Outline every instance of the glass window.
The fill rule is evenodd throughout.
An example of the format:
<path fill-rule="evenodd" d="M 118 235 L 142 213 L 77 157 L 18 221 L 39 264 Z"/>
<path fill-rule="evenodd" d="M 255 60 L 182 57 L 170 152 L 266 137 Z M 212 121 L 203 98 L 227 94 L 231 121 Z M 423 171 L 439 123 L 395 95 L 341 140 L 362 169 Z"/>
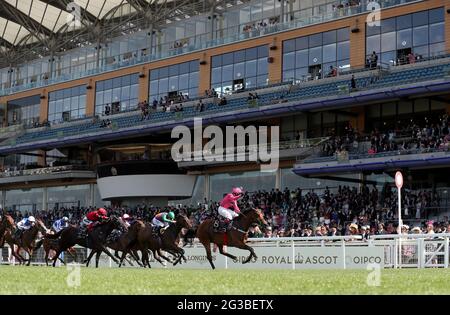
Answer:
<path fill-rule="evenodd" d="M 350 35 L 349 28 L 342 28 L 337 30 L 337 42 L 346 41 L 350 39 Z"/>
<path fill-rule="evenodd" d="M 406 15 L 405 15 L 397 17 L 396 24 L 397 30 L 400 30 L 413 27 L 412 26 L 412 15 L 410 14 Z"/>
<path fill-rule="evenodd" d="M 258 49 L 256 46 L 255 48 L 251 48 L 246 50 L 246 60 L 250 60 L 257 59 L 258 57 Z"/>
<path fill-rule="evenodd" d="M 222 80 L 224 81 L 228 81 L 232 80 L 233 76 L 233 65 L 222 66 Z"/>
<path fill-rule="evenodd" d="M 405 29 L 397 32 L 397 49 L 402 49 L 412 47 L 412 30 L 410 29 Z"/>
<path fill-rule="evenodd" d="M 384 52 L 390 51 L 392 50 L 396 50 L 396 34 L 395 32 L 392 32 L 388 33 L 383 33 L 381 36 L 381 51 Z"/>
<path fill-rule="evenodd" d="M 310 46 L 308 46 L 308 37 L 301 37 L 296 39 L 295 40 L 295 49 L 293 50 L 301 50 L 306 49 Z"/>
<path fill-rule="evenodd" d="M 257 62 L 256 60 L 252 60 L 250 61 L 246 61 L 246 68 L 245 73 L 246 77 L 252 77 L 257 75 Z"/>
<path fill-rule="evenodd" d="M 288 40 L 283 42 L 283 52 L 286 53 L 290 52 L 295 51 L 296 47 L 296 45 L 295 40 Z"/>
<path fill-rule="evenodd" d="M 222 65 L 228 65 L 233 64 L 234 58 L 234 54 L 232 53 L 226 53 L 228 54 L 223 54 L 222 57 Z"/>
<path fill-rule="evenodd" d="M 417 26 L 428 25 L 428 12 L 426 11 L 421 11 L 423 12 L 418 12 L 413 14 L 413 26 Z"/>
<path fill-rule="evenodd" d="M 322 33 L 317 34 L 311 35 L 309 37 L 309 47 L 314 47 L 321 46 L 322 44 Z"/>
<path fill-rule="evenodd" d="M 267 57 L 269 56 L 269 52 L 268 47 L 267 45 L 262 45 L 264 46 L 259 46 L 258 49 L 258 58 L 262 58 Z"/>
<path fill-rule="evenodd" d="M 378 54 L 381 50 L 381 44 L 380 40 L 381 36 L 379 35 L 375 35 L 373 36 L 367 37 L 366 50 L 366 54 L 369 55 L 374 51 Z"/>
<path fill-rule="evenodd" d="M 444 8 L 436 8 L 438 9 L 429 10 L 429 23 L 432 24 L 438 22 L 443 22 L 444 20 Z"/>
<path fill-rule="evenodd" d="M 322 47 L 320 46 L 321 47 L 311 48 L 309 51 L 309 63 L 310 65 L 321 64 L 322 62 Z"/>
<path fill-rule="evenodd" d="M 440 24 L 436 24 L 430 25 L 429 31 L 430 37 L 429 35 L 430 43 L 435 43 L 439 42 L 444 41 L 445 38 L 444 33 L 444 23 L 438 23 Z"/>
<path fill-rule="evenodd" d="M 198 72 L 199 70 L 199 60 L 194 60 L 189 63 L 190 65 L 190 72 Z"/>
<path fill-rule="evenodd" d="M 221 82 L 222 78 L 221 74 L 222 74 L 221 68 L 214 68 L 212 69 L 211 82 L 214 84 L 220 82 Z"/>
<path fill-rule="evenodd" d="M 234 65 L 234 79 L 239 79 L 245 77 L 245 64 L 246 63 L 242 62 Z"/>
<path fill-rule="evenodd" d="M 413 44 L 414 46 L 418 46 L 427 45 L 429 41 L 428 32 L 428 25 L 424 25 L 426 26 L 415 27 L 413 30 Z"/>
<path fill-rule="evenodd" d="M 336 30 L 332 30 L 334 31 L 331 31 L 323 33 L 323 44 L 325 45 L 329 44 L 336 43 Z M 298 47 L 297 49 L 299 49 Z"/>
<path fill-rule="evenodd" d="M 308 61 L 308 50 L 300 50 L 302 51 L 297 51 L 296 54 L 295 67 L 304 67 L 308 66 L 309 62 Z"/>
<path fill-rule="evenodd" d="M 222 57 L 222 55 L 218 55 L 220 56 L 213 56 L 212 59 L 211 63 L 213 68 L 216 67 L 218 67 L 222 65 L 221 61 Z"/>
<path fill-rule="evenodd" d="M 336 61 L 336 44 L 331 44 L 329 45 L 323 46 L 323 62 L 325 63 L 329 62 Z"/>
<path fill-rule="evenodd" d="M 234 63 L 237 63 L 245 61 L 245 50 L 241 50 L 234 53 Z"/>
<path fill-rule="evenodd" d="M 385 19 L 381 21 L 381 33 L 386 33 L 391 32 L 396 30 L 395 23 L 396 25 L 396 18 L 392 18 L 388 19 Z"/>
<path fill-rule="evenodd" d="M 348 42 L 342 42 L 337 44 L 337 59 L 339 60 L 346 59 L 350 58 L 350 43 Z"/>
<path fill-rule="evenodd" d="M 179 72 L 180 74 L 184 74 L 189 73 L 190 69 L 189 68 L 190 64 L 186 62 L 187 63 L 183 63 L 179 65 Z"/>
<path fill-rule="evenodd" d="M 268 72 L 268 64 L 266 58 L 261 58 L 263 59 L 258 59 L 258 71 L 257 69 L 258 74 L 267 74 Z"/>
<path fill-rule="evenodd" d="M 283 57 L 283 69 L 288 70 L 286 69 L 291 69 L 295 68 L 296 64 L 295 63 L 295 52 L 289 52 L 291 53 L 284 54 Z"/>

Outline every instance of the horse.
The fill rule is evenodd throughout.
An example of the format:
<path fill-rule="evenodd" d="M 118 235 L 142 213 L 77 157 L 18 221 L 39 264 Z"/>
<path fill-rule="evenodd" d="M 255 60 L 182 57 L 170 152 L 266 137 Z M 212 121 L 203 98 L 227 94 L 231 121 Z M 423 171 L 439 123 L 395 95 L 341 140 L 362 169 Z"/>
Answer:
<path fill-rule="evenodd" d="M 43 233 L 45 235 L 50 231 L 46 228 L 44 223 L 37 218 L 35 224 L 30 228 L 22 232 L 19 239 L 16 238 L 16 229 L 7 228 L 4 236 L 5 240 L 8 244 L 12 250 L 13 256 L 18 259 L 20 265 L 26 261 L 28 261 L 27 266 L 30 266 L 32 260 L 32 256 L 36 246 L 35 241 L 37 237 L 39 232 Z M 21 248 L 25 250 L 29 254 L 29 259 L 24 258 L 19 252 Z M 14 245 L 18 245 L 17 246 L 16 250 Z"/>
<path fill-rule="evenodd" d="M 16 225 L 12 216 L 7 214 L 4 214 L 1 221 L 0 222 L 0 248 L 3 248 L 6 240 L 5 234 L 7 229 L 8 229 L 11 231 L 15 231 L 16 229 Z"/>
<path fill-rule="evenodd" d="M 224 251 L 224 246 L 241 248 L 250 251 L 250 254 L 247 259 L 243 261 L 244 264 L 248 263 L 253 258 L 258 259 L 252 247 L 245 244 L 248 237 L 248 230 L 252 224 L 260 222 L 267 228 L 268 225 L 264 218 L 261 210 L 252 208 L 241 213 L 237 218 L 232 221 L 233 225 L 231 230 L 224 233 L 218 233 L 213 230 L 214 219 L 210 218 L 203 221 L 199 226 L 197 230 L 197 236 L 200 241 L 206 250 L 207 258 L 212 268 L 215 269 L 215 266 L 212 260 L 211 247 L 211 243 L 216 244 L 218 247 L 220 253 L 234 260 L 238 258 Z"/>
<path fill-rule="evenodd" d="M 176 261 L 172 263 L 175 265 L 183 258 L 186 262 L 184 255 L 184 250 L 178 246 L 179 236 L 180 233 L 183 228 L 190 229 L 192 225 L 189 219 L 184 215 L 178 215 L 176 218 L 175 223 L 171 223 L 167 229 L 161 234 L 157 236 L 153 233 L 153 227 L 149 225 L 138 235 L 138 240 L 142 253 L 142 262 L 150 267 L 148 253 L 148 248 L 152 251 L 155 259 L 162 263 L 161 259 L 158 259 L 158 255 L 168 261 L 173 262 L 162 254 L 161 250 L 168 252 L 175 257 Z"/>
<path fill-rule="evenodd" d="M 45 237 L 40 241 L 38 242 L 34 250 L 38 250 L 42 245 L 45 253 L 44 258 L 47 266 L 49 265 L 48 262 L 50 254 L 50 250 L 51 251 L 57 252 L 56 251 L 58 247 L 58 240 L 56 239 L 50 239 L 46 237 Z M 74 248 L 70 248 L 66 250 L 72 257 L 75 262 L 77 257 L 76 251 Z M 62 263 L 66 265 L 65 261 L 59 257 L 58 258 Z M 55 258 L 54 256 L 50 259 L 52 260 Z"/>
<path fill-rule="evenodd" d="M 128 228 L 128 231 L 120 231 L 122 232 L 120 236 L 117 240 L 111 241 L 107 239 L 105 245 L 109 248 L 115 250 L 114 256 L 120 259 L 119 267 L 121 267 L 124 259 L 126 259 L 126 255 L 129 251 L 134 260 L 136 260 L 139 265 L 142 266 L 139 260 L 139 258 L 134 251 L 129 250 L 130 247 L 137 243 L 137 238 L 138 234 L 141 229 L 145 228 L 144 222 L 137 220 Z M 122 257 L 119 257 L 118 252 L 119 251 L 123 252 Z M 100 256 L 101 251 L 96 251 L 96 255 Z"/>
<path fill-rule="evenodd" d="M 87 237 L 81 238 L 79 236 L 79 228 L 72 225 L 55 234 L 46 236 L 50 239 L 59 239 L 58 246 L 53 262 L 53 267 L 55 267 L 57 259 L 62 252 L 78 244 L 81 246 L 92 249 L 90 255 L 86 261 L 87 262 L 86 267 L 89 267 L 89 262 L 93 255 L 98 251 L 103 252 L 109 256 L 115 263 L 118 263 L 117 259 L 109 252 L 104 244 L 109 234 L 115 229 L 119 229 L 121 228 L 127 230 L 127 228 L 122 220 L 114 216 L 112 216 L 96 227 L 88 233 Z M 96 268 L 98 268 L 99 259 L 100 255 L 98 255 L 96 261 Z"/>

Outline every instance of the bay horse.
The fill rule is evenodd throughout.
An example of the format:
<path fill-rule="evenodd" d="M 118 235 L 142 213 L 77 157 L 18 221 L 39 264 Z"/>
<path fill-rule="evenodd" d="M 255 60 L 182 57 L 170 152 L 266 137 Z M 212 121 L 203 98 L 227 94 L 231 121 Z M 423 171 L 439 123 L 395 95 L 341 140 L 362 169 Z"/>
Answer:
<path fill-rule="evenodd" d="M 78 244 L 79 245 L 93 250 L 87 260 L 87 267 L 89 266 L 89 262 L 93 255 L 98 251 L 103 252 L 109 256 L 115 263 L 118 263 L 117 259 L 109 252 L 104 244 L 109 234 L 115 229 L 119 229 L 121 228 L 127 230 L 127 228 L 122 220 L 112 215 L 111 217 L 95 227 L 92 231 L 88 232 L 87 237 L 79 238 L 79 227 L 72 225 L 55 234 L 47 235 L 48 239 L 58 239 L 59 237 L 58 246 L 53 261 L 53 267 L 55 267 L 58 258 L 62 252 Z M 96 268 L 98 268 L 98 258 L 96 261 Z"/>
<path fill-rule="evenodd" d="M 118 239 L 112 242 L 107 239 L 105 245 L 109 248 L 113 249 L 115 252 L 114 256 L 120 259 L 119 267 L 121 267 L 124 259 L 126 259 L 126 254 L 129 253 L 135 261 L 136 260 L 139 265 L 142 266 L 139 260 L 139 256 L 136 256 L 135 251 L 130 251 L 130 248 L 137 244 L 137 240 L 138 234 L 144 227 L 145 229 L 145 223 L 139 220 L 135 220 L 128 229 L 128 231 L 121 231 L 122 233 Z M 101 251 L 96 251 L 95 254 L 97 255 L 96 260 L 98 260 L 100 255 L 101 255 Z M 123 253 L 122 257 L 119 257 L 118 253 L 119 251 Z M 93 254 L 91 252 L 90 258 Z"/>
<path fill-rule="evenodd" d="M 32 259 L 33 252 L 36 246 L 36 242 L 35 242 L 39 232 L 43 233 L 45 236 L 49 230 L 45 226 L 45 225 L 40 219 L 36 219 L 35 224 L 30 228 L 22 232 L 19 239 L 17 239 L 15 234 L 17 229 L 11 229 L 7 228 L 4 236 L 6 241 L 12 250 L 13 256 L 18 259 L 20 265 L 28 260 L 27 266 L 30 266 Z M 29 257 L 28 259 L 24 258 L 20 253 L 20 249 L 24 249 L 27 253 Z M 14 245 L 17 245 L 16 249 Z"/>
<path fill-rule="evenodd" d="M 192 225 L 189 219 L 184 215 L 177 215 L 175 223 L 171 223 L 167 229 L 160 235 L 154 235 L 152 226 L 148 225 L 141 235 L 139 235 L 138 240 L 142 250 L 142 259 L 144 264 L 149 266 L 148 248 L 152 251 L 155 259 L 162 263 L 156 254 L 168 261 L 171 262 L 168 258 L 161 254 L 161 250 L 169 253 L 176 258 L 172 265 L 178 264 L 183 258 L 186 262 L 184 255 L 185 251 L 178 246 L 180 233 L 183 228 L 190 229 Z"/>
<path fill-rule="evenodd" d="M 0 223 L 0 248 L 2 248 L 4 247 L 5 239 L 6 239 L 5 234 L 7 229 L 14 232 L 16 229 L 16 225 L 14 220 L 12 216 L 5 213 L 4 214 Z"/>
<path fill-rule="evenodd" d="M 38 242 L 35 248 L 36 251 L 42 245 L 45 253 L 44 258 L 47 266 L 49 265 L 48 263 L 50 254 L 50 250 L 56 253 L 56 251 L 58 247 L 58 240 L 56 239 L 51 239 L 47 237 L 45 237 L 40 241 Z M 67 249 L 67 253 L 69 253 L 76 262 L 76 260 L 77 256 L 76 251 L 72 246 L 71 248 Z M 59 256 L 58 258 L 62 263 L 66 265 L 66 262 L 62 259 Z M 53 255 L 51 259 L 52 261 L 55 257 Z"/>
<path fill-rule="evenodd" d="M 255 223 L 262 223 L 266 228 L 268 225 L 263 216 L 261 210 L 252 208 L 243 212 L 236 218 L 233 221 L 232 229 L 224 233 L 218 233 L 213 230 L 214 218 L 209 218 L 203 221 L 199 226 L 197 230 L 197 236 L 200 241 L 206 250 L 207 258 L 212 268 L 215 269 L 215 266 L 212 260 L 211 247 L 211 243 L 216 244 L 218 247 L 221 254 L 235 260 L 238 258 L 224 251 L 224 246 L 233 247 L 250 251 L 250 254 L 247 259 L 243 261 L 243 264 L 249 263 L 252 258 L 258 259 L 252 247 L 248 246 L 246 243 L 248 236 L 247 232 L 251 225 Z"/>

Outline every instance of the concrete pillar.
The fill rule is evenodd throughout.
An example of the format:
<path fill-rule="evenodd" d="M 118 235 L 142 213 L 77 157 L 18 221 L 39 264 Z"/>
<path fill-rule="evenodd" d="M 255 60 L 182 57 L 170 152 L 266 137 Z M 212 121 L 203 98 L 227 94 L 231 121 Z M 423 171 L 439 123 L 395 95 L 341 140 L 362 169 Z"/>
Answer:
<path fill-rule="evenodd" d="M 1 193 L 1 204 L 2 208 L 4 208 L 6 203 L 6 190 L 2 190 Z"/>
<path fill-rule="evenodd" d="M 90 191 L 89 198 L 89 202 L 88 206 L 96 206 L 95 203 L 95 184 L 89 184 L 90 188 L 89 193 Z"/>
<path fill-rule="evenodd" d="M 209 201 L 211 197 L 210 192 L 210 175 L 208 174 L 203 175 L 205 176 L 204 194 L 207 201 Z"/>
<path fill-rule="evenodd" d="M 281 168 L 278 168 L 276 171 L 276 178 L 275 189 L 280 189 L 281 191 Z"/>
<path fill-rule="evenodd" d="M 43 212 L 44 211 L 48 211 L 48 188 L 46 187 L 44 187 L 43 190 L 42 207 Z"/>

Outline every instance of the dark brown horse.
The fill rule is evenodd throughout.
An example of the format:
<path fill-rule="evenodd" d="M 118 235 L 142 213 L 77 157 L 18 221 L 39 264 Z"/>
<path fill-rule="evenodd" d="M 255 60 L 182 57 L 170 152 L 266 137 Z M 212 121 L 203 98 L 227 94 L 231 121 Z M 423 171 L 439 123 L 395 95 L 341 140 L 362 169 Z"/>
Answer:
<path fill-rule="evenodd" d="M 4 213 L 0 222 L 0 248 L 2 248 L 4 247 L 5 239 L 5 234 L 7 230 L 7 229 L 14 232 L 16 229 L 16 225 L 12 216 L 8 215 L 5 213 Z"/>
<path fill-rule="evenodd" d="M 121 231 L 122 233 L 118 239 L 112 242 L 107 240 L 105 244 L 109 248 L 113 249 L 115 252 L 115 256 L 120 260 L 119 267 L 121 267 L 124 259 L 126 259 L 127 253 L 130 253 L 133 259 L 134 259 L 142 266 L 139 260 L 139 256 L 136 256 L 136 252 L 129 249 L 133 247 L 137 244 L 137 238 L 140 231 L 145 228 L 144 222 L 137 220 L 128 228 L 128 231 Z M 101 255 L 101 251 L 96 251 L 95 254 L 97 255 L 96 260 L 98 260 L 100 255 Z M 119 257 L 118 254 L 119 251 L 123 253 L 122 257 Z M 86 263 L 89 264 L 89 261 Z"/>
<path fill-rule="evenodd" d="M 250 246 L 246 245 L 247 237 L 248 237 L 247 232 L 251 225 L 255 223 L 261 223 L 266 227 L 267 223 L 263 217 L 263 213 L 258 209 L 251 209 L 240 213 L 240 216 L 233 220 L 233 228 L 228 232 L 225 238 L 225 233 L 217 233 L 213 231 L 213 227 L 214 219 L 207 219 L 200 224 L 197 230 L 197 236 L 198 238 L 205 248 L 208 260 L 212 268 L 215 269 L 215 265 L 213 264 L 211 250 L 211 243 L 215 244 L 218 246 L 220 253 L 234 260 L 238 258 L 236 256 L 229 254 L 224 251 L 224 246 L 241 248 L 250 251 L 250 255 L 248 257 L 243 263 L 248 263 L 253 258 L 258 259 L 254 251 Z"/>
<path fill-rule="evenodd" d="M 47 237 L 45 237 L 40 241 L 38 242 L 35 248 L 35 250 L 39 249 L 42 244 L 45 253 L 44 258 L 47 266 L 49 265 L 48 263 L 51 250 L 54 254 L 58 248 L 58 240 L 56 239 L 51 239 Z M 67 254 L 68 252 L 76 262 L 76 260 L 77 256 L 76 251 L 73 247 L 67 250 Z M 62 263 L 66 265 L 66 262 L 62 259 L 59 256 L 58 258 Z M 52 254 L 52 256 L 51 261 L 55 258 Z"/>
<path fill-rule="evenodd" d="M 161 263 L 160 257 L 170 262 L 172 261 L 164 256 L 160 251 L 166 251 L 176 258 L 174 264 L 175 266 L 182 258 L 186 259 L 184 256 L 184 250 L 178 246 L 179 236 L 182 229 L 190 229 L 192 225 L 189 219 L 183 215 L 178 215 L 176 218 L 176 222 L 171 224 L 163 233 L 162 235 L 155 235 L 155 234 L 151 225 L 146 225 L 146 227 L 138 237 L 138 241 L 142 252 L 142 259 L 144 266 L 150 266 L 149 262 L 148 249 L 152 251 L 154 258 Z"/>
<path fill-rule="evenodd" d="M 94 254 L 98 251 L 103 252 L 109 256 L 115 263 L 119 263 L 116 259 L 108 250 L 105 245 L 104 245 L 109 234 L 115 229 L 127 229 L 123 221 L 115 216 L 113 216 L 96 227 L 88 233 L 87 237 L 79 238 L 79 228 L 72 225 L 53 235 L 47 235 L 48 238 L 53 239 L 59 239 L 58 248 L 54 257 L 53 266 L 54 268 L 56 266 L 56 262 L 60 254 L 70 248 L 78 244 L 81 246 L 92 249 L 90 256 L 87 260 L 87 265 Z M 96 263 L 97 268 L 99 262 L 97 258 Z"/>
<path fill-rule="evenodd" d="M 22 232 L 18 239 L 15 234 L 16 230 L 11 229 L 7 228 L 4 235 L 6 241 L 12 250 L 13 256 L 18 259 L 20 265 L 28 260 L 28 266 L 30 266 L 32 258 L 33 253 L 36 246 L 36 239 L 39 232 L 40 232 L 46 235 L 49 230 L 47 229 L 42 221 L 37 218 L 35 223 L 32 227 L 27 230 Z M 20 248 L 26 251 L 29 257 L 28 259 L 24 258 L 20 253 Z M 17 245 L 16 249 L 14 245 Z"/>

